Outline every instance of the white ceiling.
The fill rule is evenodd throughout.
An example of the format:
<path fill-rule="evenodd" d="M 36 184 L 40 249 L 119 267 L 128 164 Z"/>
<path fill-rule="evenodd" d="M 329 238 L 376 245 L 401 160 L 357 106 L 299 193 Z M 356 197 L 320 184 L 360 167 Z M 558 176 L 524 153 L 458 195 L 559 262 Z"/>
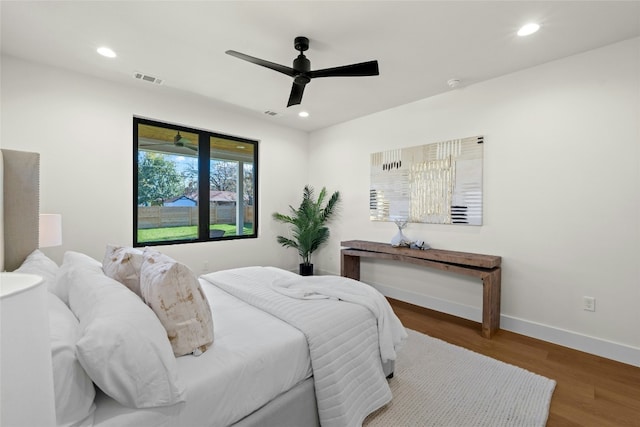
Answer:
<path fill-rule="evenodd" d="M 250 1 L 74 1 L 1 1 L 1 51 L 5 54 L 69 69 L 110 80 L 172 93 L 177 90 L 196 93 L 228 108 L 293 128 L 311 131 L 448 91 L 447 80 L 454 78 L 462 80 L 460 88 L 515 71 L 640 35 L 640 1 L 494 1 L 300 1 L 294 2 Z M 297 54 L 292 42 L 297 35 L 310 38 L 310 49 L 306 52 L 313 70 L 378 59 L 381 76 L 315 79 L 306 88 L 302 105 L 285 108 L 292 82 L 290 77 L 224 54 L 230 49 L 289 66 Z M 531 20 L 542 25 L 538 33 L 524 38 L 516 36 L 517 28 Z M 132 78 L 135 71 L 163 78 L 163 86 L 158 86 Z M 96 54 L 96 48 L 106 44 L 117 52 L 117 59 L 107 59 Z M 309 111 L 310 117 L 303 119 L 296 115 L 301 110 Z M 265 111 L 277 112 L 276 116 L 266 116 Z"/>

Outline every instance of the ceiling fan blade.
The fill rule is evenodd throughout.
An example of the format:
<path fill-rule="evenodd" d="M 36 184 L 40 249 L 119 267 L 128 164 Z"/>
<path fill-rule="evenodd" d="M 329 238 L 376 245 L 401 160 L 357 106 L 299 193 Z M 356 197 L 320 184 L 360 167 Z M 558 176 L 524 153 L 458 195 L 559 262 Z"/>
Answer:
<path fill-rule="evenodd" d="M 289 107 L 293 105 L 297 105 L 301 103 L 302 98 L 306 84 L 299 84 L 294 82 L 292 86 L 292 88 L 288 102 L 287 107 Z"/>
<path fill-rule="evenodd" d="M 291 77 L 295 76 L 296 72 L 293 68 L 250 56 L 236 51 L 231 50 L 227 50 L 225 53 L 243 60 L 277 71 Z"/>
<path fill-rule="evenodd" d="M 330 68 L 312 71 L 308 73 L 310 78 L 329 77 L 344 77 L 367 76 L 372 76 L 379 75 L 378 62 L 375 60 L 366 62 Z"/>
<path fill-rule="evenodd" d="M 150 147 L 169 146 L 174 146 L 174 144 L 172 143 L 166 143 L 163 142 L 159 143 L 141 143 L 140 142 L 139 147 Z"/>
<path fill-rule="evenodd" d="M 194 152 L 198 152 L 197 148 L 185 145 L 176 145 L 172 143 L 149 143 L 147 144 L 140 144 L 139 147 L 141 150 L 158 152 L 168 154 L 177 154 L 189 156 L 193 156 Z"/>

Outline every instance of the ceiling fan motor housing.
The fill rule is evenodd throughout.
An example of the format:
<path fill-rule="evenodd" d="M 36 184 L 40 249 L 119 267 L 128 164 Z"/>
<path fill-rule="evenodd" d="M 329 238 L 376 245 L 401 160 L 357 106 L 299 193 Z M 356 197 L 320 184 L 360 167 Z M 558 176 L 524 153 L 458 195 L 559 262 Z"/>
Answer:
<path fill-rule="evenodd" d="M 301 54 L 296 58 L 294 59 L 292 68 L 297 72 L 301 73 L 305 73 L 309 72 L 311 68 L 310 63 L 310 61 L 302 54 Z"/>
<path fill-rule="evenodd" d="M 293 65 L 292 67 L 297 74 L 295 75 L 294 80 L 295 84 L 303 85 L 309 83 L 311 79 L 306 73 L 310 72 L 311 68 L 310 62 L 303 53 L 304 51 L 308 50 L 309 46 L 309 41 L 307 37 L 300 36 L 295 38 L 294 42 L 294 46 L 296 50 L 300 51 L 298 57 L 293 60 Z"/>

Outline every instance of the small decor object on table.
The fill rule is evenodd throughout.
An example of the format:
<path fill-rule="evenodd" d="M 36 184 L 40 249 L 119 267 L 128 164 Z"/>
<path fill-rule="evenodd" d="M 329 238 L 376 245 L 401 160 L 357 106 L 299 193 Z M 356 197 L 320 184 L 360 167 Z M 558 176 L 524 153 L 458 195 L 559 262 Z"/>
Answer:
<path fill-rule="evenodd" d="M 307 185 L 304 189 L 302 202 L 298 208 L 290 207 L 291 215 L 289 216 L 278 213 L 273 213 L 273 219 L 291 225 L 292 238 L 277 235 L 277 240 L 282 246 L 296 248 L 303 261 L 299 266 L 300 275 L 305 276 L 313 275 L 313 265 L 310 261 L 310 255 L 329 239 L 329 230 L 326 224 L 332 217 L 339 199 L 339 191 L 334 192 L 324 206 L 323 205 L 326 195 L 326 189 L 323 187 L 316 201 L 314 199 L 313 188 Z"/>
<path fill-rule="evenodd" d="M 416 240 L 410 244 L 410 248 L 413 249 L 426 250 L 431 249 L 430 245 L 425 242 L 421 240 Z"/>

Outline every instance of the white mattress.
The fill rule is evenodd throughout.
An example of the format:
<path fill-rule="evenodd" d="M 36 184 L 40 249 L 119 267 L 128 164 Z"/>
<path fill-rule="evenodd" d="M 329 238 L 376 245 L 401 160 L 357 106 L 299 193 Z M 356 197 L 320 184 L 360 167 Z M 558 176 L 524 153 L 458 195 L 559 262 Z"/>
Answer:
<path fill-rule="evenodd" d="M 211 306 L 214 324 L 214 342 L 212 347 L 199 357 L 185 356 L 177 358 L 180 379 L 187 385 L 187 402 L 169 407 L 137 410 L 124 407 L 100 392 L 96 398 L 97 407 L 94 425 L 102 427 L 147 426 L 228 426 L 259 408 L 272 399 L 312 375 L 308 346 L 305 336 L 298 330 L 278 319 L 237 299 L 204 280 L 199 280 Z"/>

